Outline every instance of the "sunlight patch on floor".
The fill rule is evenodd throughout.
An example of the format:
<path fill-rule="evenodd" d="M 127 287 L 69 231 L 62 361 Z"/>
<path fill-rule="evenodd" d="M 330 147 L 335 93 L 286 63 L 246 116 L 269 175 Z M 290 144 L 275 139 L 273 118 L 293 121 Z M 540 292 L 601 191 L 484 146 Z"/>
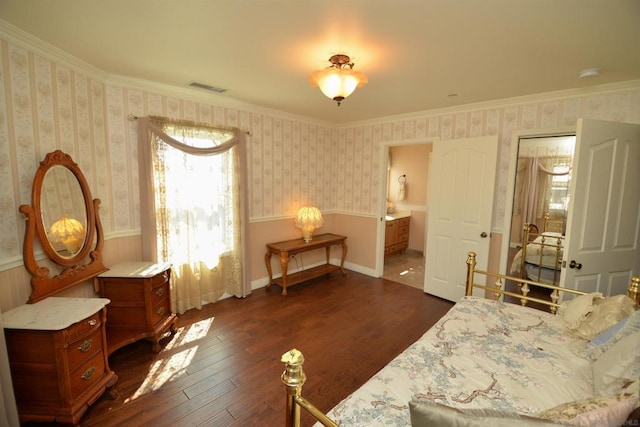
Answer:
<path fill-rule="evenodd" d="M 175 353 L 170 356 L 161 358 L 153 363 L 144 381 L 132 396 L 126 399 L 125 403 L 134 400 L 143 395 L 157 390 L 177 375 L 184 371 L 191 362 L 197 351 L 199 345 L 195 345 Z M 168 352 L 194 342 L 206 336 L 213 322 L 213 317 L 179 329 L 173 338 L 165 347 L 160 354 Z"/>
<path fill-rule="evenodd" d="M 214 316 L 210 318 L 201 321 L 179 329 L 172 339 L 164 348 L 161 352 L 166 352 L 202 338 L 206 336 L 214 320 Z"/>

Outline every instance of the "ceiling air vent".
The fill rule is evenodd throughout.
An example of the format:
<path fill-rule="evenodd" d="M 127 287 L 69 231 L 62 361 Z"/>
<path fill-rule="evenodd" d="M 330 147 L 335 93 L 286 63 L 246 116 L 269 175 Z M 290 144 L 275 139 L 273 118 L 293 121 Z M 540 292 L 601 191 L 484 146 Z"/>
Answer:
<path fill-rule="evenodd" d="M 190 85 L 188 86 L 218 93 L 223 93 L 227 91 L 227 89 L 220 88 L 213 86 L 197 82 L 192 82 L 188 84 Z"/>

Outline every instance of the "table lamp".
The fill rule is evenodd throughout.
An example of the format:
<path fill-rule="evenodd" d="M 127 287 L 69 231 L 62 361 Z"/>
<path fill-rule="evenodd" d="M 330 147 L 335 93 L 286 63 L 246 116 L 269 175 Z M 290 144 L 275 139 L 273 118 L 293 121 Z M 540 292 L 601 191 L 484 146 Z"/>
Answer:
<path fill-rule="evenodd" d="M 53 242 L 60 243 L 60 241 L 68 252 L 75 253 L 79 251 L 85 238 L 85 228 L 79 221 L 68 217 L 62 217 L 50 227 L 50 233 Z"/>
<path fill-rule="evenodd" d="M 295 226 L 302 229 L 303 236 L 303 240 L 307 243 L 311 241 L 314 230 L 323 225 L 323 219 L 321 213 L 318 208 L 311 206 L 303 207 L 297 212 L 295 223 Z"/>

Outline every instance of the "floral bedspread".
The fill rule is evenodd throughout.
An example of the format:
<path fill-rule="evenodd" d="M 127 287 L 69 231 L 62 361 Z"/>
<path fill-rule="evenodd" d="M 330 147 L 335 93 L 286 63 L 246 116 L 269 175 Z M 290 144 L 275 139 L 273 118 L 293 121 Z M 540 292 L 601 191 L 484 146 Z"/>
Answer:
<path fill-rule="evenodd" d="M 492 409 L 523 414 L 534 414 L 562 403 L 589 397 L 593 394 L 592 374 L 589 361 L 576 355 L 584 342 L 567 334 L 559 319 L 551 314 L 530 308 L 473 297 L 465 297 L 417 341 L 387 365 L 359 389 L 332 409 L 327 415 L 341 426 L 410 426 L 408 403 L 413 396 L 430 399 L 451 407 Z"/>

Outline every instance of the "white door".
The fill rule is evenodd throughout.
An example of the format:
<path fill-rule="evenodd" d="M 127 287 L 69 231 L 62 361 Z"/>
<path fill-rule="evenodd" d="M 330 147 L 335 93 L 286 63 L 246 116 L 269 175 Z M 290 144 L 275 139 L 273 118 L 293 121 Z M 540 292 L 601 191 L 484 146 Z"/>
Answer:
<path fill-rule="evenodd" d="M 434 142 L 429 182 L 428 203 L 429 207 L 424 292 L 455 302 L 464 296 L 465 286 L 467 253 L 472 251 L 477 253 L 477 269 L 487 270 L 488 261 L 498 143 L 497 136 Z"/>
<path fill-rule="evenodd" d="M 589 292 L 601 292 L 605 295 L 624 294 L 633 274 L 640 274 L 640 190 L 640 125 L 581 119 L 578 122 L 568 212 L 567 235 L 563 257 L 563 274 L 561 278 L 561 286 Z"/>

